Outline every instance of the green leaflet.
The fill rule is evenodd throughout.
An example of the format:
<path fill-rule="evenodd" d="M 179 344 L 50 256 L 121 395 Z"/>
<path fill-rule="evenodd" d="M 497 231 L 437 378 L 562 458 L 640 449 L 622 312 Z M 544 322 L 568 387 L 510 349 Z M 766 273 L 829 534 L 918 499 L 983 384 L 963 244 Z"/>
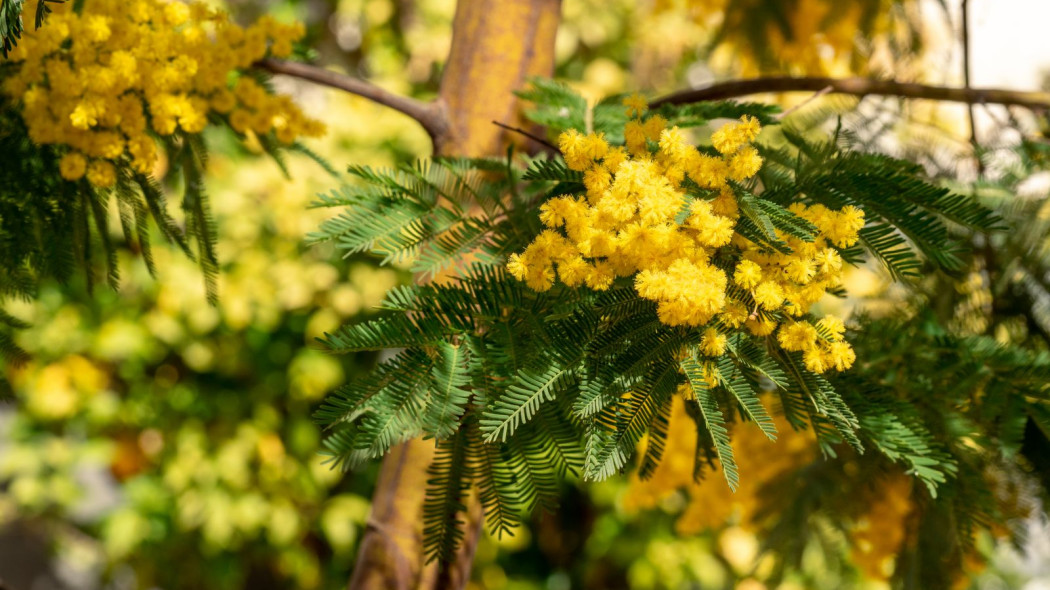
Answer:
<path fill-rule="evenodd" d="M 701 413 L 708 435 L 712 441 L 725 478 L 730 488 L 735 491 L 739 484 L 739 475 L 723 416 L 707 384 L 704 374 L 703 368 L 695 358 L 687 357 L 680 362 L 680 366 L 695 397 L 695 402 Z"/>

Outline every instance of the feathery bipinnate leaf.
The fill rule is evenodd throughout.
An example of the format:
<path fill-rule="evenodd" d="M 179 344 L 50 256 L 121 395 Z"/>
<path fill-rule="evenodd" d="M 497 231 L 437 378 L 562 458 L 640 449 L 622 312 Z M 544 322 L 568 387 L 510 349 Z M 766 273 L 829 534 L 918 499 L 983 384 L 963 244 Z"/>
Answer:
<path fill-rule="evenodd" d="M 715 451 L 721 465 L 724 476 L 730 488 L 735 491 L 739 484 L 739 475 L 724 418 L 713 395 L 707 383 L 702 365 L 693 357 L 688 357 L 680 361 L 681 368 L 686 377 L 689 387 L 695 398 L 696 405 L 701 413 L 707 433 L 714 445 Z"/>
<path fill-rule="evenodd" d="M 577 383 L 573 368 L 556 365 L 552 365 L 543 370 L 527 369 L 517 374 L 515 379 L 497 399 L 486 408 L 480 421 L 482 433 L 486 442 L 499 441 L 503 442 L 514 433 L 517 428 L 530 420 L 544 402 L 551 402 L 559 393 L 565 393 Z"/>
<path fill-rule="evenodd" d="M 437 359 L 432 373 L 431 396 L 423 420 L 425 430 L 439 439 L 449 438 L 460 426 L 460 420 L 470 399 L 470 392 L 467 387 L 471 379 L 469 367 L 470 363 L 469 350 L 466 346 L 458 346 L 442 341 L 436 345 Z"/>
<path fill-rule="evenodd" d="M 771 417 L 759 399 L 757 394 L 739 368 L 728 355 L 723 355 L 716 361 L 716 379 L 720 387 L 727 391 L 738 403 L 741 413 L 750 421 L 756 424 L 770 440 L 776 440 L 776 428 Z"/>
<path fill-rule="evenodd" d="M 451 561 L 464 535 L 461 513 L 465 510 L 466 495 L 469 491 L 471 478 L 470 463 L 467 459 L 468 435 L 462 429 L 449 439 L 439 440 L 436 455 L 429 468 L 429 476 L 423 509 L 424 548 L 427 564 L 439 558 L 445 562 Z"/>

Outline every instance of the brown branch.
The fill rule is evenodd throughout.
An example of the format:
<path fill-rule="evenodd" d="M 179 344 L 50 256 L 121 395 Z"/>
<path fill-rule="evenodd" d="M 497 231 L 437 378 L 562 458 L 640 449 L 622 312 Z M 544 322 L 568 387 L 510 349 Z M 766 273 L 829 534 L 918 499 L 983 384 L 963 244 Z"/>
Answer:
<path fill-rule="evenodd" d="M 969 24 L 969 0 L 961 0 L 962 40 L 964 88 L 969 89 L 971 85 L 971 50 Z M 978 178 L 984 176 L 984 165 L 979 152 L 974 105 L 971 103 L 967 105 L 970 135 L 970 141 L 973 152 Z"/>
<path fill-rule="evenodd" d="M 312 65 L 296 62 L 272 59 L 266 59 L 256 62 L 253 66 L 271 73 L 285 75 L 342 90 L 369 99 L 378 104 L 389 107 L 411 117 L 421 124 L 433 139 L 447 132 L 448 122 L 443 110 L 436 102 L 427 103 L 389 92 L 369 82 Z"/>
<path fill-rule="evenodd" d="M 749 95 L 772 92 L 818 92 L 830 86 L 830 92 L 860 96 L 881 95 L 964 103 L 1015 105 L 1037 110 L 1050 110 L 1050 92 L 1035 92 L 985 88 L 955 88 L 932 86 L 922 84 L 860 78 L 796 77 L 768 77 L 717 83 L 704 88 L 681 91 L 658 99 L 650 104 L 651 109 L 667 104 L 678 105 L 704 101 L 730 99 Z"/>

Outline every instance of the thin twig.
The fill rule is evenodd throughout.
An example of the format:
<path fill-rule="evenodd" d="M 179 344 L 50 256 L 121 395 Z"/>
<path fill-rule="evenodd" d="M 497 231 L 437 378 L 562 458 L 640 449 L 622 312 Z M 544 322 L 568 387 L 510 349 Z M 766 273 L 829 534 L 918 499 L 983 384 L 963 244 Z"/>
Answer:
<path fill-rule="evenodd" d="M 549 151 L 556 154 L 561 152 L 558 147 L 539 137 L 529 132 L 517 127 L 510 126 L 500 122 L 493 120 L 492 123 L 497 126 L 506 130 L 518 133 L 546 147 L 548 152 Z"/>
<path fill-rule="evenodd" d="M 379 104 L 389 107 L 413 118 L 425 128 L 433 139 L 447 133 L 448 123 L 443 112 L 436 103 L 428 103 L 389 92 L 369 82 L 308 64 L 272 59 L 265 59 L 254 63 L 255 67 L 272 73 L 290 76 L 338 89 L 369 99 Z"/>
<path fill-rule="evenodd" d="M 817 92 L 830 85 L 832 93 L 848 94 L 857 96 L 882 95 L 965 103 L 985 103 L 1022 106 L 1035 110 L 1050 110 L 1050 92 L 1034 92 L 999 89 L 957 88 L 931 86 L 922 84 L 862 78 L 796 77 L 768 77 L 718 83 L 704 88 L 680 91 L 651 102 L 650 107 L 655 108 L 665 104 L 677 105 L 705 101 L 727 99 L 762 93 L 802 91 Z"/>
<path fill-rule="evenodd" d="M 962 38 L 964 88 L 968 90 L 971 86 L 970 42 L 968 8 L 969 0 L 961 0 Z M 970 133 L 970 141 L 974 154 L 977 170 L 978 178 L 984 175 L 984 165 L 979 154 L 979 148 L 973 103 L 967 104 Z"/>
<path fill-rule="evenodd" d="M 834 89 L 830 86 L 825 86 L 824 88 L 818 91 L 808 98 L 790 108 L 775 116 L 776 119 L 780 120 L 786 117 L 825 95 L 829 93 Z"/>

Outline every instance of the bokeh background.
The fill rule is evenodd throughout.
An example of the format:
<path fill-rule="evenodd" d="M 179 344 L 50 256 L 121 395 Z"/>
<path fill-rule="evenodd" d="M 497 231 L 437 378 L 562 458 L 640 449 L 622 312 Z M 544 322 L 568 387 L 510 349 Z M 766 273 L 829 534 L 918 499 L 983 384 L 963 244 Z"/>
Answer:
<path fill-rule="evenodd" d="M 303 244 L 325 213 L 307 208 L 313 197 L 339 182 L 306 158 L 290 159 L 288 177 L 252 147 L 215 131 L 208 184 L 219 230 L 220 302 L 209 306 L 197 267 L 176 251 L 157 247 L 157 279 L 128 251 L 120 290 L 88 292 L 83 284 L 49 285 L 35 303 L 7 302 L 10 313 L 33 323 L 19 338 L 34 360 L 9 374 L 17 397 L 0 404 L 0 576 L 15 590 L 126 588 L 344 588 L 368 512 L 377 466 L 346 474 L 329 470 L 319 453 L 322 434 L 309 416 L 326 392 L 374 365 L 375 356 L 334 357 L 321 352 L 314 339 L 337 325 L 372 315 L 387 289 L 412 277 L 366 256 L 341 259 L 330 248 Z M 639 89 L 652 95 L 724 79 L 772 73 L 803 75 L 871 75 L 957 86 L 963 81 L 959 4 L 950 0 L 648 0 L 563 0 L 564 23 L 557 38 L 557 75 L 592 98 Z M 513 538 L 482 539 L 471 588 L 497 590 L 593 588 L 767 588 L 768 561 L 740 514 L 753 509 L 757 492 L 746 487 L 734 496 L 716 477 L 687 493 L 675 491 L 674 474 L 645 483 L 626 477 L 596 485 L 566 485 L 561 508 L 537 516 Z M 306 23 L 318 61 L 408 95 L 433 97 L 449 45 L 454 0 L 230 0 L 220 4 L 245 23 L 265 13 Z M 328 136 L 309 145 L 339 168 L 349 163 L 387 165 L 428 155 L 426 134 L 408 118 L 358 98 L 278 78 L 276 85 L 329 125 Z M 1037 0 L 975 0 L 971 3 L 973 84 L 1046 89 L 1050 47 L 1040 26 L 1050 21 L 1050 3 Z M 883 149 L 919 154 L 933 173 L 965 179 L 973 174 L 965 107 L 890 99 L 828 97 L 821 108 L 888 117 L 895 129 Z M 1038 507 L 1018 526 L 1027 540 L 1018 547 L 983 537 L 978 544 L 983 564 L 958 587 L 1050 589 L 1050 531 Z M 836 546 L 815 547 L 778 588 L 885 588 L 886 563 L 866 563 L 855 546 L 883 542 L 901 533 L 890 528 L 859 531 Z M 850 304 L 876 310 L 894 299 L 877 270 L 861 268 L 850 279 Z M 741 459 L 742 477 L 758 480 L 804 461 L 809 445 L 788 441 L 750 469 Z M 983 107 L 977 113 L 978 131 L 989 144 L 999 140 L 996 121 L 1014 113 Z M 872 523 L 901 509 L 890 488 L 870 507 Z M 768 96 L 790 107 L 806 96 Z"/>

